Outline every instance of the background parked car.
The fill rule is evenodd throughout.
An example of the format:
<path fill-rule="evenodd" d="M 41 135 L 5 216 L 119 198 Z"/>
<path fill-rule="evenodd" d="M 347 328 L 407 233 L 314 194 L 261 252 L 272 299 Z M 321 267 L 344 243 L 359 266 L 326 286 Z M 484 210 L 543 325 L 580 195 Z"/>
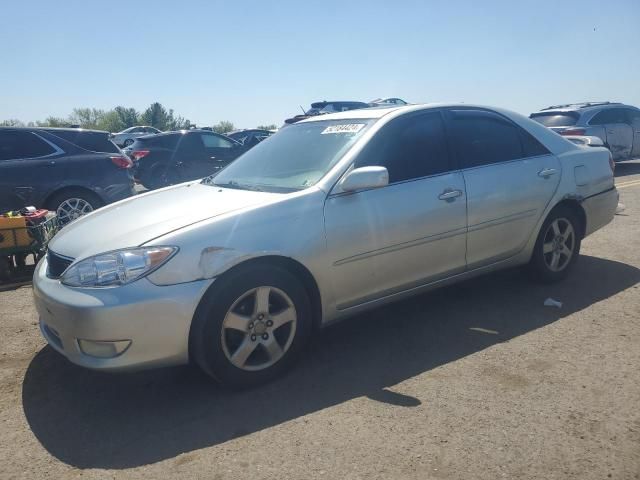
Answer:
<path fill-rule="evenodd" d="M 227 165 L 246 150 L 242 144 L 228 137 L 209 131 L 196 129 L 165 133 L 137 138 L 132 146 L 130 155 L 135 163 L 135 176 L 146 188 L 153 189 L 173 184 L 204 177 L 214 173 Z"/>
<path fill-rule="evenodd" d="M 121 147 L 126 147 L 133 144 L 136 138 L 143 136 L 161 133 L 161 131 L 153 127 L 149 126 L 137 126 L 128 128 L 118 133 L 112 135 L 112 141 L 117 145 Z"/>
<path fill-rule="evenodd" d="M 380 98 L 370 101 L 369 105 L 374 107 L 377 106 L 401 106 L 408 105 L 409 103 L 399 98 L 392 97 L 388 98 Z"/>
<path fill-rule="evenodd" d="M 275 133 L 274 131 L 261 129 L 244 129 L 242 130 L 237 130 L 224 134 L 228 137 L 240 143 L 248 149 L 256 145 L 268 137 Z"/>
<path fill-rule="evenodd" d="M 134 195 L 134 183 L 130 168 L 132 164 L 109 139 L 108 132 L 90 130 L 43 128 L 27 128 L 1 127 L 0 132 L 0 211 L 16 210 L 31 205 L 56 211 L 60 222 L 64 224 L 101 206 Z"/>
<path fill-rule="evenodd" d="M 339 112 L 370 107 L 370 105 L 364 102 L 354 101 L 324 101 L 320 102 L 315 102 L 311 104 L 311 108 L 302 115 L 297 115 L 285 120 L 285 124 L 292 124 L 310 117 L 318 115 Z"/>
<path fill-rule="evenodd" d="M 620 103 L 604 102 L 587 102 L 583 103 L 551 106 L 529 116 L 531 118 L 565 136 L 574 135 L 596 136 L 602 139 L 605 145 L 612 153 L 614 161 L 622 161 L 640 157 L 640 109 Z"/>

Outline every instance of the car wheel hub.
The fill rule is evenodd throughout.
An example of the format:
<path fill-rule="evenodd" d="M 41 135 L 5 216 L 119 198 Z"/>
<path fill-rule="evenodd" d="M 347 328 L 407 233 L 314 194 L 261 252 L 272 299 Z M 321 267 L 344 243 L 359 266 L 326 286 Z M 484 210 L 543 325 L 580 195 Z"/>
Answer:
<path fill-rule="evenodd" d="M 558 272 L 564 269 L 569 263 L 573 255 L 575 246 L 575 235 L 573 227 L 570 221 L 564 218 L 558 218 L 551 223 L 545 233 L 543 244 L 543 257 L 546 265 L 551 271 Z"/>
<path fill-rule="evenodd" d="M 59 225 L 63 226 L 72 221 L 84 215 L 93 211 L 93 206 L 87 201 L 81 198 L 69 198 L 61 203 L 58 207 L 56 212 Z"/>
<path fill-rule="evenodd" d="M 250 290 L 241 295 L 232 305 L 227 312 L 223 321 L 221 335 L 223 352 L 227 358 L 234 366 L 243 370 L 252 371 L 262 370 L 275 364 L 287 353 L 294 339 L 297 322 L 297 316 L 294 304 L 288 295 L 280 289 L 268 286 L 262 286 Z"/>

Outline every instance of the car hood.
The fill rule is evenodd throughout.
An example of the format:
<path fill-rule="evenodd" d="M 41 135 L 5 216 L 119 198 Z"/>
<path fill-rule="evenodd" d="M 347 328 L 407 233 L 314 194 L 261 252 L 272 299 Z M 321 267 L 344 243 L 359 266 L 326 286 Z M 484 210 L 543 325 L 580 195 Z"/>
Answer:
<path fill-rule="evenodd" d="M 196 182 L 183 184 L 133 197 L 102 208 L 65 226 L 49 244 L 50 249 L 58 254 L 72 258 L 84 258 L 97 254 L 123 248 L 139 246 L 153 239 L 189 225 L 221 215 L 247 208 L 276 201 L 282 198 L 282 194 L 229 189 L 206 185 Z"/>

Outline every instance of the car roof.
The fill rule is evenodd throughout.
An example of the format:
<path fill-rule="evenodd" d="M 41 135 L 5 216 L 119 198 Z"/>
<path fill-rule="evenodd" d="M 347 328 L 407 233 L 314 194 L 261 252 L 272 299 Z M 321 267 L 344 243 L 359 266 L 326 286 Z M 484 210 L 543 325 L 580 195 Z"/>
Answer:
<path fill-rule="evenodd" d="M 590 112 L 595 110 L 599 110 L 603 108 L 614 107 L 631 107 L 619 102 L 607 102 L 585 102 L 569 104 L 550 106 L 542 109 L 538 112 L 534 114 L 542 113 L 563 112 Z"/>
<path fill-rule="evenodd" d="M 367 103 L 366 102 L 350 100 L 334 100 L 330 101 L 324 100 L 323 101 L 319 101 L 311 103 L 311 107 L 314 108 L 320 108 L 326 106 L 330 104 L 360 104 L 367 105 Z"/>
<path fill-rule="evenodd" d="M 77 132 L 75 133 L 85 132 L 92 133 L 109 134 L 109 132 L 103 130 L 91 129 L 76 128 L 64 127 L 30 127 L 8 126 L 1 126 L 0 130 L 5 130 L 9 129 L 14 130 L 37 131 L 51 131 L 53 132 L 58 131 Z"/>
<path fill-rule="evenodd" d="M 496 112 L 502 113 L 502 109 L 489 106 L 473 104 L 451 103 L 428 103 L 426 104 L 416 104 L 397 106 L 380 106 L 353 110 L 310 117 L 296 123 L 302 123 L 329 120 L 356 119 L 379 119 L 387 115 L 394 113 L 400 114 L 408 112 L 415 111 L 439 108 L 474 108 L 485 109 Z"/>

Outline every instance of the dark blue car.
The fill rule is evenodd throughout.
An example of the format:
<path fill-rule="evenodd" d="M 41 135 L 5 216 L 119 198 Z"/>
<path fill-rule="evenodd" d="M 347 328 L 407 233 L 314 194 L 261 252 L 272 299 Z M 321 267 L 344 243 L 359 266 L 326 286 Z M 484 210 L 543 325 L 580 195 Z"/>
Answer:
<path fill-rule="evenodd" d="M 135 194 L 133 177 L 131 173 L 132 162 L 109 140 L 108 132 L 70 128 L 34 128 L 0 127 L 0 212 L 19 209 L 30 205 L 56 211 L 61 225 L 102 206 Z"/>

